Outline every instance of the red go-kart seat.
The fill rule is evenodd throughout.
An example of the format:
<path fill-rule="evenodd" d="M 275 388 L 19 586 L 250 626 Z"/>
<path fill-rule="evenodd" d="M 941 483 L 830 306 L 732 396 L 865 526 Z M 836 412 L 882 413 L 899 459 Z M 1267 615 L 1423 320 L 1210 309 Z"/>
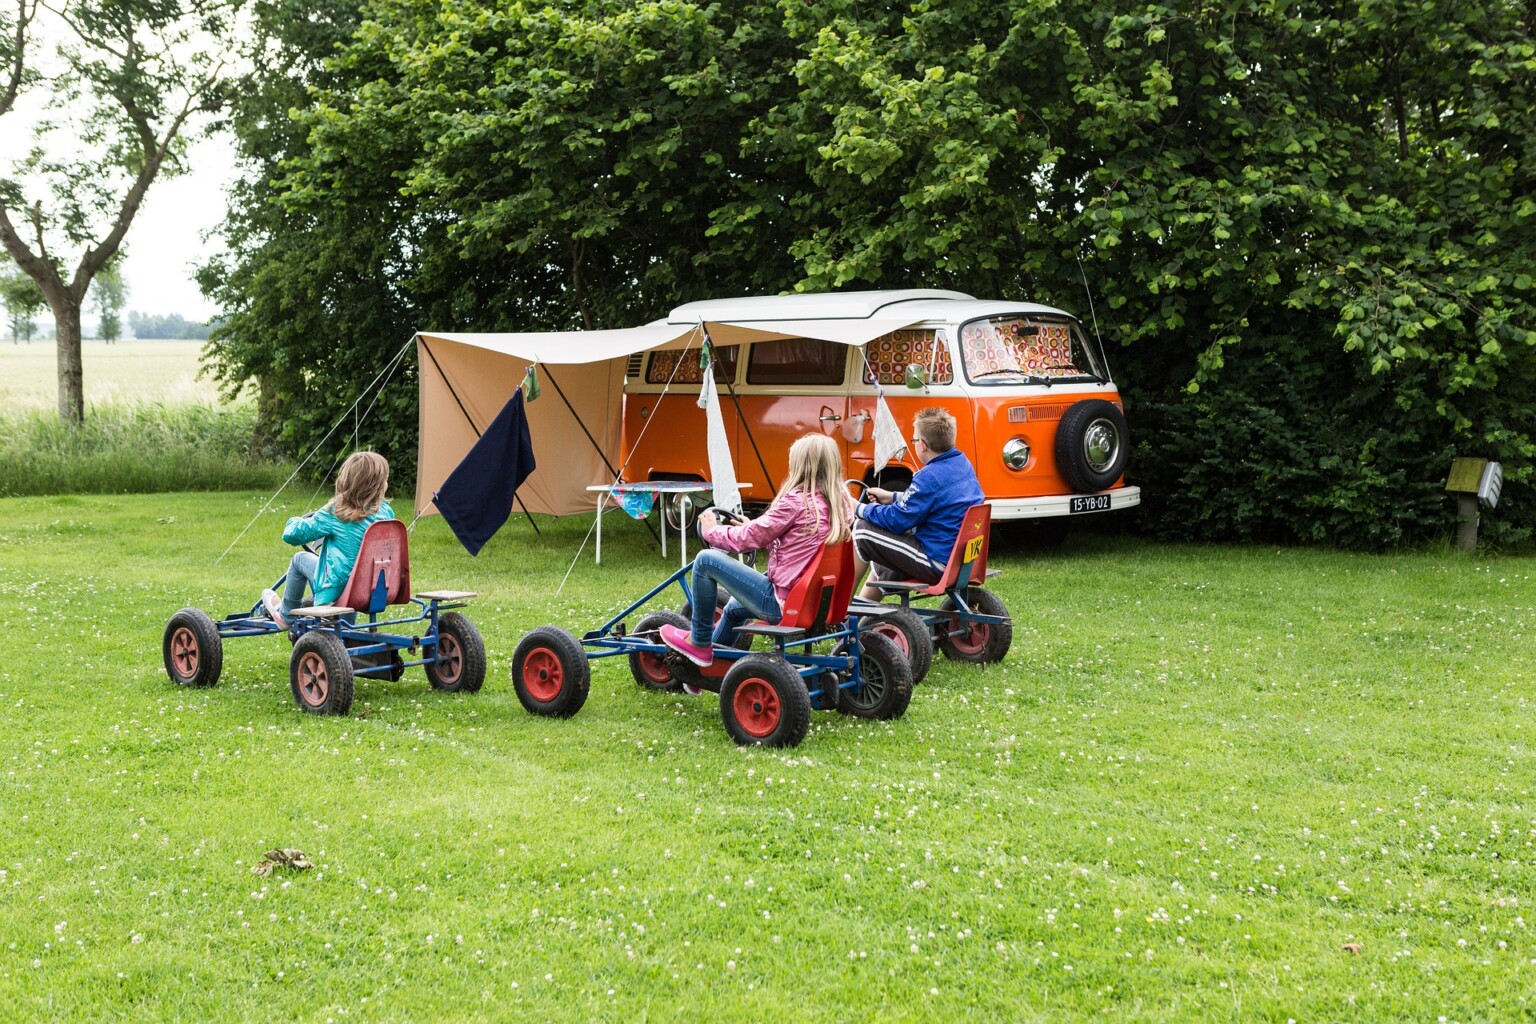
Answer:
<path fill-rule="evenodd" d="M 377 614 L 390 605 L 406 603 L 411 595 L 407 532 L 405 524 L 398 520 L 379 520 L 367 528 L 344 590 L 336 603 L 359 612 Z"/>

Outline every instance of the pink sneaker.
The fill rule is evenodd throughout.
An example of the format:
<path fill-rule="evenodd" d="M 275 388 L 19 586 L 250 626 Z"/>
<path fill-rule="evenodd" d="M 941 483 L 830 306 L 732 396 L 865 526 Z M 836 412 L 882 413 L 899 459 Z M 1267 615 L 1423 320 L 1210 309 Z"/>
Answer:
<path fill-rule="evenodd" d="M 706 667 L 713 662 L 713 645 L 700 646 L 693 643 L 688 632 L 675 626 L 664 624 L 659 629 L 660 638 L 667 647 L 681 654 L 700 667 Z"/>
<path fill-rule="evenodd" d="M 287 629 L 289 623 L 280 615 L 281 599 L 273 589 L 267 589 L 262 592 L 262 603 L 265 610 L 274 623 L 281 628 Z"/>

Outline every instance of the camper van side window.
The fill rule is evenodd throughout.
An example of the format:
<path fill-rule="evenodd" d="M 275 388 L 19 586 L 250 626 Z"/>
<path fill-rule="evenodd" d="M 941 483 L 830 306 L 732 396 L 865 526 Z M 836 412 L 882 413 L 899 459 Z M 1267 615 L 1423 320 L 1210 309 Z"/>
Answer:
<path fill-rule="evenodd" d="M 935 384 L 953 384 L 953 370 L 946 337 L 943 331 L 904 328 L 870 341 L 865 351 L 865 365 L 862 377 L 865 384 L 904 385 L 907 366 L 915 364 L 927 368 L 929 382 Z"/>
<path fill-rule="evenodd" d="M 777 341 L 753 343 L 748 360 L 747 383 L 769 385 L 842 385 L 847 357 L 847 346 L 817 339 L 796 338 Z"/>
<path fill-rule="evenodd" d="M 688 384 L 697 385 L 702 383 L 702 373 L 699 363 L 699 350 L 695 349 L 658 351 L 650 354 L 645 380 L 649 384 Z M 721 384 L 734 380 L 738 351 L 737 345 L 715 348 L 714 374 L 716 382 Z"/>

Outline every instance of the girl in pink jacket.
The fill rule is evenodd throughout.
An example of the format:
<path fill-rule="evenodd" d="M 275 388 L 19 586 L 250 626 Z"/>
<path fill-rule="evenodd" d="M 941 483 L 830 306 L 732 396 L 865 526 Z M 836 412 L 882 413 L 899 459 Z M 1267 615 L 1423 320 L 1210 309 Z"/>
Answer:
<path fill-rule="evenodd" d="M 699 553 L 692 565 L 692 619 L 690 632 L 665 624 L 659 629 L 662 642 L 701 667 L 713 662 L 713 644 L 737 646 L 736 627 L 754 619 L 777 624 L 787 592 L 827 545 L 841 543 L 849 537 L 849 499 L 841 484 L 841 453 L 833 439 L 820 434 L 806 434 L 795 441 L 789 452 L 789 476 L 771 506 L 759 518 L 734 526 L 723 526 L 710 511 L 700 514 L 701 534 L 712 547 Z M 766 575 L 728 555 L 764 548 L 770 550 Z M 716 624 L 711 622 L 719 586 L 731 596 Z"/>

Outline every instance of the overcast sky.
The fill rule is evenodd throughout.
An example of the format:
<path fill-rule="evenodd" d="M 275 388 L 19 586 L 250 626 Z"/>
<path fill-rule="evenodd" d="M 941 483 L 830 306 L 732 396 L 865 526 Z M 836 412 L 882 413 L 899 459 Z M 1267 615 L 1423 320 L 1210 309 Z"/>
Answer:
<path fill-rule="evenodd" d="M 224 189 L 235 173 L 232 139 L 223 137 L 196 140 L 189 155 L 190 172 L 176 178 L 156 180 L 127 235 L 124 274 L 128 286 L 127 309 L 153 315 L 179 314 L 190 320 L 206 320 L 218 311 L 202 297 L 194 280 L 195 266 L 210 254 L 222 251 L 222 238 L 203 239 L 224 219 L 226 204 Z"/>

